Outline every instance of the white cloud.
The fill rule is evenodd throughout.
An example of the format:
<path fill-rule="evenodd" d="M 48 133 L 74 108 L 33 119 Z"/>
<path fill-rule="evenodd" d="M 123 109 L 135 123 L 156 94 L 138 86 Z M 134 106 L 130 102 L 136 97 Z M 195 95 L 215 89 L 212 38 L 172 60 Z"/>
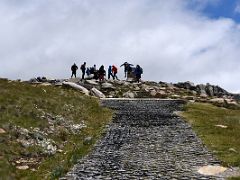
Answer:
<path fill-rule="evenodd" d="M 238 41 L 240 37 L 239 25 L 230 19 L 213 20 L 206 17 L 198 12 L 191 10 L 185 0 L 131 0 L 124 0 L 120 1 L 108 0 L 104 1 L 90 0 L 22 0 L 20 4 L 18 0 L 1 0 L 0 5 L 0 68 L 1 66 L 0 77 L 19 78 L 28 79 L 35 76 L 45 76 L 65 78 L 70 76 L 70 66 L 75 62 L 79 65 L 85 60 L 89 66 L 95 64 L 99 65 L 120 64 L 125 61 L 129 61 L 133 63 L 142 65 L 144 69 L 143 79 L 174 82 L 190 80 L 199 83 L 204 83 L 208 82 L 222 86 L 228 90 L 235 91 L 240 90 L 237 80 L 240 76 L 240 68 L 238 60 L 240 56 L 240 45 Z M 211 1 L 203 1 L 206 3 Z"/>

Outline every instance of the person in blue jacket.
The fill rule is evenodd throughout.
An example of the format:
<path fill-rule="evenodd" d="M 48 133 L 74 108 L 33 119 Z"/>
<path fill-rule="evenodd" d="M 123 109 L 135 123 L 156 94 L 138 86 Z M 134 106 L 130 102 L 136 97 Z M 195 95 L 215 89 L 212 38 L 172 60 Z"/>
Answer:
<path fill-rule="evenodd" d="M 112 72 L 112 67 L 113 66 L 109 65 L 108 72 L 108 79 L 110 79 L 110 76 L 114 79 Z"/>

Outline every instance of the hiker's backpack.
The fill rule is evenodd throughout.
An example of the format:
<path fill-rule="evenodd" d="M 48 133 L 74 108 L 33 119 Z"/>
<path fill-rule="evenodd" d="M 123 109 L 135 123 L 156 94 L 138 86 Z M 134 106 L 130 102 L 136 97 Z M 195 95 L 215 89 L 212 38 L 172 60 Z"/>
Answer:
<path fill-rule="evenodd" d="M 85 70 L 85 68 L 83 64 L 81 66 L 81 70 Z"/>

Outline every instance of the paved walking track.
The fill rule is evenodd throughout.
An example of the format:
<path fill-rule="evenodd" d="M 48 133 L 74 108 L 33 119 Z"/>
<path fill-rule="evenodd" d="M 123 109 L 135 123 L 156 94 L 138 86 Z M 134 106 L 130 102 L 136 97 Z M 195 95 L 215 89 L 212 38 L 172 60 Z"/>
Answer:
<path fill-rule="evenodd" d="M 183 104 L 181 101 L 163 100 L 120 100 L 108 99 L 102 100 L 102 104 L 107 107 L 114 109 L 116 112 L 112 124 L 109 125 L 106 135 L 96 145 L 92 153 L 79 161 L 77 165 L 62 179 L 115 179 L 180 179 L 184 180 L 193 179 L 222 179 L 221 177 L 211 176 L 206 176 L 202 175 L 197 172 L 199 167 L 207 165 L 219 165 L 219 163 L 203 145 L 189 125 L 172 112 L 181 110 Z"/>

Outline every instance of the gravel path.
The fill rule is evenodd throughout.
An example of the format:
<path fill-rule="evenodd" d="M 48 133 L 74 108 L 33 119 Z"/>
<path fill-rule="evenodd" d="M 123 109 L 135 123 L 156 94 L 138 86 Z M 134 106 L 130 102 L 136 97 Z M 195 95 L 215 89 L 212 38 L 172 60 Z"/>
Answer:
<path fill-rule="evenodd" d="M 205 176 L 198 173 L 197 169 L 202 166 L 209 165 L 219 165 L 219 162 L 212 155 L 202 144 L 200 140 L 192 130 L 190 126 L 172 112 L 181 110 L 182 105 L 182 101 L 154 100 L 115 100 L 102 100 L 103 105 L 116 110 L 113 122 L 108 128 L 106 135 L 96 145 L 92 153 L 80 160 L 78 164 L 62 179 L 115 179 L 183 179 L 198 179 L 202 180 L 207 179 L 222 179 L 221 177 Z"/>

